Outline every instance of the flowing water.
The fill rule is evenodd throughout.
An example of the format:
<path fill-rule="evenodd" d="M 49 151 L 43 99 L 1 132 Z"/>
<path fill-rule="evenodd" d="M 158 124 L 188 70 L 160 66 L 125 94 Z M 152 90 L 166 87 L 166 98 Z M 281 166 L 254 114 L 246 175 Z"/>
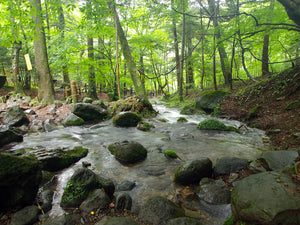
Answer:
<path fill-rule="evenodd" d="M 111 120 L 93 126 L 73 127 L 61 128 L 52 132 L 31 134 L 25 136 L 23 142 L 14 147 L 15 150 L 20 148 L 40 146 L 47 147 L 66 147 L 83 146 L 89 149 L 89 154 L 74 165 L 60 172 L 57 176 L 57 184 L 55 194 L 53 200 L 53 208 L 50 214 L 52 216 L 56 216 L 64 213 L 59 204 L 64 189 L 69 179 L 77 168 L 81 168 L 81 161 L 87 161 L 92 164 L 91 169 L 97 173 L 100 173 L 112 179 L 117 185 L 126 180 L 135 181 L 136 187 L 128 193 L 133 197 L 133 211 L 137 212 L 139 208 L 149 197 L 158 195 L 173 199 L 177 192 L 184 188 L 173 183 L 173 177 L 175 170 L 183 163 L 179 159 L 173 160 L 165 158 L 162 152 L 166 150 L 173 150 L 184 160 L 196 159 L 200 157 L 209 157 L 214 164 L 217 158 L 224 157 L 238 157 L 248 159 L 256 159 L 267 147 L 262 140 L 264 132 L 257 129 L 248 128 L 244 126 L 241 129 L 241 134 L 233 132 L 213 131 L 202 131 L 196 128 L 196 124 L 210 116 L 202 115 L 183 116 L 189 121 L 186 123 L 178 123 L 177 120 L 181 116 L 176 108 L 167 108 L 162 105 L 153 105 L 160 114 L 155 118 L 145 120 L 156 126 L 149 132 L 145 132 L 141 131 L 136 128 L 118 128 L 113 126 Z M 148 156 L 144 161 L 134 165 L 126 166 L 119 163 L 108 151 L 107 146 L 112 143 L 124 140 L 133 140 L 142 144 L 148 151 Z M 210 205 L 201 201 L 199 206 L 202 213 L 202 224 L 222 224 L 225 219 L 231 215 L 230 205 Z M 238 121 L 226 120 L 220 120 L 227 125 L 238 127 L 242 124 Z M 166 119 L 168 122 L 162 122 L 158 119 Z"/>

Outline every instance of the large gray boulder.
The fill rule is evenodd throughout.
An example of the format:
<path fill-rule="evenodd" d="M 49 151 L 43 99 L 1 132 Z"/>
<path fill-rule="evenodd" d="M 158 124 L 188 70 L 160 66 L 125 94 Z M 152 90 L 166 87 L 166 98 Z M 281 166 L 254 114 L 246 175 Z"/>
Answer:
<path fill-rule="evenodd" d="M 3 118 L 3 123 L 6 125 L 15 127 L 19 127 L 23 125 L 28 125 L 30 121 L 29 120 L 23 111 L 19 106 L 12 106 L 4 113 Z"/>
<path fill-rule="evenodd" d="M 153 197 L 147 200 L 147 201 L 141 208 L 138 216 L 141 219 L 157 225 L 163 225 L 167 224 L 170 219 L 172 219 L 185 216 L 184 215 L 184 210 L 178 206 L 178 205 L 167 199 L 162 197 Z"/>
<path fill-rule="evenodd" d="M 73 113 L 71 113 L 64 119 L 63 124 L 66 126 L 79 126 L 84 124 L 84 120 Z"/>
<path fill-rule="evenodd" d="M 259 224 L 263 225 L 274 224 L 300 224 L 300 198 L 297 192 L 297 187 L 289 175 L 274 171 L 270 172 L 264 172 L 244 178 L 235 185 L 231 196 L 232 210 L 236 218 L 242 221 L 248 222 L 252 224 Z"/>
<path fill-rule="evenodd" d="M 29 225 L 33 224 L 38 221 L 38 215 L 40 212 L 39 208 L 37 206 L 33 205 L 32 206 L 28 206 L 15 213 L 12 218 L 10 225 Z"/>
<path fill-rule="evenodd" d="M 109 197 L 104 191 L 100 189 L 97 189 L 90 193 L 87 199 L 82 202 L 79 208 L 81 211 L 87 214 L 91 212 L 91 211 L 95 211 L 99 209 L 102 210 L 108 208 L 108 207 L 110 203 L 111 202 Z"/>
<path fill-rule="evenodd" d="M 108 146 L 109 151 L 114 155 L 116 159 L 125 164 L 134 163 L 138 162 L 145 159 L 147 156 L 147 151 L 144 146 L 137 142 L 133 141 L 123 141 L 121 142 L 117 142 L 112 144 Z"/>
<path fill-rule="evenodd" d="M 23 141 L 23 137 L 18 131 L 13 128 L 10 128 L 6 126 L 0 126 L 0 148 L 7 144 L 14 142 L 21 142 Z"/>
<path fill-rule="evenodd" d="M 113 117 L 113 123 L 115 126 L 122 127 L 136 127 L 141 120 L 141 117 L 139 116 L 134 112 L 120 112 L 120 113 Z"/>
<path fill-rule="evenodd" d="M 298 157 L 298 152 L 296 151 L 266 151 L 268 152 L 264 152 L 260 158 L 260 160 L 262 160 L 266 163 L 270 170 L 274 170 L 283 169 L 283 168 L 292 166 L 295 162 L 294 160 Z"/>
<path fill-rule="evenodd" d="M 217 91 L 208 91 L 202 92 L 198 98 L 196 100 L 196 109 L 203 110 L 207 113 L 209 113 L 213 112 L 216 107 L 218 106 L 219 102 L 225 98 L 228 94 L 228 92 L 220 90 L 215 90 Z"/>
<path fill-rule="evenodd" d="M 104 109 L 98 106 L 90 104 L 91 103 L 78 103 L 73 107 L 72 112 L 74 114 L 86 121 L 97 120 L 103 120 L 107 118 L 108 114 L 107 110 Z"/>
<path fill-rule="evenodd" d="M 248 161 L 247 159 L 242 159 L 235 157 L 225 157 L 217 159 L 216 164 L 214 168 L 214 174 L 215 176 L 226 175 L 230 174 L 232 172 L 237 172 L 243 169 L 247 169 Z"/>
<path fill-rule="evenodd" d="M 200 221 L 196 219 L 187 217 L 179 217 L 181 218 L 176 218 L 168 221 L 167 225 L 201 225 Z"/>
<path fill-rule="evenodd" d="M 211 177 L 212 173 L 212 163 L 210 159 L 204 157 L 198 159 L 184 162 L 175 172 L 174 181 L 177 183 L 185 185 L 196 183 L 197 183 L 204 177 Z"/>
<path fill-rule="evenodd" d="M 0 153 L 0 209 L 12 208 L 18 206 L 25 206 L 33 203 L 35 199 L 42 176 L 40 164 L 38 160 L 31 158 L 14 156 L 14 155 L 4 153 Z"/>

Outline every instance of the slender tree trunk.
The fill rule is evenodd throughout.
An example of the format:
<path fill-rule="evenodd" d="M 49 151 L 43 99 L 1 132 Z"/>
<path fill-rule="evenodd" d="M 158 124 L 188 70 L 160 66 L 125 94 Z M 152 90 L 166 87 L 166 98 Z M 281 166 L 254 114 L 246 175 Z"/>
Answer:
<path fill-rule="evenodd" d="M 119 65 L 119 54 L 118 39 L 118 31 L 116 22 L 116 18 L 114 17 L 115 24 L 116 36 L 116 65 L 117 81 L 118 95 L 119 99 L 121 99 L 121 95 L 120 82 Z"/>
<path fill-rule="evenodd" d="M 183 99 L 183 74 L 184 66 L 185 48 L 185 17 L 185 13 L 183 13 L 182 16 L 182 43 L 181 52 L 180 69 L 180 75 L 179 92 L 179 98 L 182 103 Z M 185 11 L 185 0 L 182 0 L 182 4 L 183 12 Z"/>
<path fill-rule="evenodd" d="M 216 36 L 214 33 L 213 38 L 214 53 L 213 56 L 213 75 L 214 89 L 217 90 L 217 86 L 216 75 L 216 53 L 215 42 Z"/>
<path fill-rule="evenodd" d="M 226 86 L 227 85 L 229 85 L 230 71 L 229 63 L 228 59 L 223 42 L 221 40 L 221 34 L 220 29 L 218 26 L 218 19 L 217 19 L 219 4 L 219 0 L 217 0 L 217 7 L 216 5 L 216 1 L 214 0 L 208 0 L 209 7 L 213 18 L 212 18 L 214 26 L 216 30 L 215 35 L 216 35 L 217 43 L 220 59 L 222 71 Z"/>
<path fill-rule="evenodd" d="M 38 80 L 38 99 L 43 101 L 47 104 L 51 104 L 54 102 L 55 98 L 53 82 L 48 62 L 48 58 L 47 51 L 45 34 L 43 24 L 42 18 L 42 14 L 41 1 L 39 0 L 30 0 L 32 11 L 32 18 L 35 25 L 35 31 L 37 36 L 34 41 L 35 59 L 36 69 Z"/>
<path fill-rule="evenodd" d="M 50 35 L 50 24 L 48 10 L 47 0 L 45 0 L 44 4 L 45 6 L 45 15 L 47 27 L 47 31 L 48 31 L 47 35 L 47 39 L 49 42 L 51 38 Z"/>
<path fill-rule="evenodd" d="M 192 37 L 190 33 L 187 38 L 187 54 L 188 56 L 186 64 L 187 69 L 186 70 L 186 95 L 188 94 L 188 90 L 194 87 L 194 73 L 193 69 L 192 52 Z"/>
<path fill-rule="evenodd" d="M 20 42 L 16 42 L 15 40 L 15 43 L 13 45 L 13 51 L 12 68 L 12 76 L 14 84 L 14 90 L 19 93 L 24 93 L 22 84 L 21 79 L 19 68 L 19 65 L 20 51 L 22 48 L 22 43 Z"/>
<path fill-rule="evenodd" d="M 136 95 L 140 95 L 142 97 L 146 100 L 148 100 L 148 99 L 145 88 L 139 75 L 138 68 L 137 70 L 136 64 L 133 57 L 132 57 L 129 45 L 126 38 L 122 27 L 116 10 L 114 6 L 114 5 L 111 4 L 116 19 L 116 23 L 118 32 L 118 36 L 120 41 L 124 57 L 126 61 L 127 66 L 133 82 L 136 94 Z"/>
<path fill-rule="evenodd" d="M 202 66 L 201 82 L 201 88 L 203 91 L 204 87 L 203 85 L 205 73 L 205 69 L 204 54 L 204 34 L 202 14 L 202 9 L 200 9 L 201 19 L 200 28 L 202 33 L 201 36 L 202 40 L 201 41 L 201 50 Z"/>
<path fill-rule="evenodd" d="M 262 76 L 267 76 L 269 73 L 269 40 L 270 36 L 269 35 L 269 31 L 266 31 L 264 38 L 263 44 L 262 57 Z M 274 0 L 271 0 L 270 5 L 270 7 L 271 15 L 274 8 Z M 267 22 L 270 23 L 272 22 L 272 15 L 265 17 L 267 18 Z M 268 25 L 267 30 L 269 27 Z"/>
<path fill-rule="evenodd" d="M 93 99 L 98 99 L 96 90 L 95 73 L 94 64 L 93 66 L 94 60 L 94 51 L 93 42 L 93 38 L 88 35 L 87 41 L 88 45 L 88 58 L 90 63 L 89 67 L 89 71 L 88 86 L 87 96 Z"/>

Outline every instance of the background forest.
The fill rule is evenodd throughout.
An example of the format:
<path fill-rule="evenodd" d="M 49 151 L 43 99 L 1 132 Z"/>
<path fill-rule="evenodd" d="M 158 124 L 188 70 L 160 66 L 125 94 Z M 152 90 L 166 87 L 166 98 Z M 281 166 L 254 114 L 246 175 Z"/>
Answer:
<path fill-rule="evenodd" d="M 134 90 L 138 94 L 159 94 L 168 95 L 177 91 L 181 100 L 193 88 L 217 87 L 224 84 L 229 88 L 234 80 L 254 79 L 257 77 L 280 71 L 299 63 L 300 30 L 298 22 L 288 9 L 285 1 L 265 0 L 175 0 L 167 1 L 145 0 L 122 0 L 116 1 L 108 0 L 2 0 L 0 4 L 0 74 L 7 77 L 8 84 L 14 86 L 15 92 L 21 92 L 25 89 L 39 87 L 39 99 L 44 99 L 46 103 L 52 103 L 54 99 L 54 88 L 69 86 L 71 81 L 75 81 L 81 88 L 86 90 L 89 97 L 96 98 L 98 92 L 107 92 L 113 100 L 127 95 Z M 28 53 L 34 70 L 28 70 L 24 57 Z"/>

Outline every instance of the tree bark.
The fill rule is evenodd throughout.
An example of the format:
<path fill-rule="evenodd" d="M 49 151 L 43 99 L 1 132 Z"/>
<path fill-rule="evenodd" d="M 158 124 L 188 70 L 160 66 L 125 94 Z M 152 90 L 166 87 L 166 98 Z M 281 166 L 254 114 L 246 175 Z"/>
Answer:
<path fill-rule="evenodd" d="M 12 68 L 12 76 L 14 84 L 14 90 L 19 93 L 24 93 L 19 71 L 19 61 L 20 51 L 22 48 L 22 43 L 20 42 L 15 41 L 13 44 L 13 51 Z"/>
<path fill-rule="evenodd" d="M 217 20 L 218 10 L 219 0 L 217 0 L 218 4 L 216 8 L 216 1 L 214 0 L 208 0 L 208 2 L 214 26 L 215 30 L 216 28 L 215 36 L 216 34 L 217 43 L 220 59 L 222 71 L 226 86 L 227 85 L 231 84 L 229 80 L 231 76 L 230 72 L 230 68 L 228 59 L 223 42 L 219 39 L 221 39 L 221 34 L 220 29 L 218 26 L 218 18 Z"/>
<path fill-rule="evenodd" d="M 114 5 L 111 4 L 112 9 L 114 13 L 116 19 L 116 23 L 118 32 L 118 36 L 120 41 L 124 57 L 126 61 L 127 66 L 133 82 L 136 94 L 140 96 L 146 100 L 148 100 L 148 99 L 145 88 L 140 78 L 138 70 L 135 62 L 134 59 L 131 54 L 130 48 L 121 25 L 118 14 L 114 6 Z"/>
<path fill-rule="evenodd" d="M 41 1 L 39 0 L 30 0 L 32 12 L 32 18 L 35 25 L 35 31 L 37 36 L 34 42 L 35 59 L 37 76 L 38 78 L 38 99 L 43 101 L 47 104 L 51 104 L 55 101 L 55 96 L 53 82 L 48 62 L 48 58 L 47 51 L 45 34 L 43 24 L 42 18 L 42 14 Z"/>
<path fill-rule="evenodd" d="M 179 92 L 179 99 L 181 103 L 183 100 L 183 74 L 184 66 L 185 48 L 185 36 L 186 38 L 185 29 L 185 13 L 182 14 L 182 41 L 181 52 L 180 69 L 180 75 Z M 182 7 L 184 13 L 185 10 L 185 0 L 182 0 Z"/>
<path fill-rule="evenodd" d="M 285 8 L 286 11 L 290 19 L 294 21 L 299 27 L 300 25 L 300 0 L 278 0 Z"/>

